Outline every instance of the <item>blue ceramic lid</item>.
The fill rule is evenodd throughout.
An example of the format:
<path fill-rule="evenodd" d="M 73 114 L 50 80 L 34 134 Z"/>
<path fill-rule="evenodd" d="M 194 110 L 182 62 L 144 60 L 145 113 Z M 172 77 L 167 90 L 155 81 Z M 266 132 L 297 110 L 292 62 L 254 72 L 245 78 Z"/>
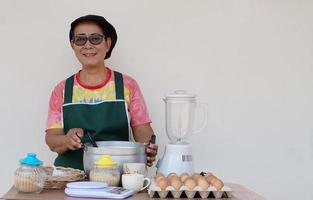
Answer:
<path fill-rule="evenodd" d="M 27 156 L 24 158 L 20 160 L 20 164 L 22 164 L 32 166 L 38 166 L 42 165 L 42 161 L 41 161 L 38 159 L 37 158 L 35 153 L 27 153 Z"/>

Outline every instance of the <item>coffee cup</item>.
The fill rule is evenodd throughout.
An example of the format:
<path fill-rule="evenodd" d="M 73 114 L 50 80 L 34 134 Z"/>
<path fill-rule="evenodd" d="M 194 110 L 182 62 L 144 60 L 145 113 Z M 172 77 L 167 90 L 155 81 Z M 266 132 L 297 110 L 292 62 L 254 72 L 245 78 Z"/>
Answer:
<path fill-rule="evenodd" d="M 128 189 L 130 189 L 134 191 L 134 192 L 138 192 L 143 190 L 147 188 L 150 184 L 151 182 L 149 178 L 145 178 L 144 175 L 140 174 L 123 174 L 122 177 L 122 184 L 123 188 Z"/>
<path fill-rule="evenodd" d="M 146 164 L 144 163 L 124 163 L 123 166 L 123 173 L 126 174 L 141 174 L 145 176 L 146 176 Z"/>

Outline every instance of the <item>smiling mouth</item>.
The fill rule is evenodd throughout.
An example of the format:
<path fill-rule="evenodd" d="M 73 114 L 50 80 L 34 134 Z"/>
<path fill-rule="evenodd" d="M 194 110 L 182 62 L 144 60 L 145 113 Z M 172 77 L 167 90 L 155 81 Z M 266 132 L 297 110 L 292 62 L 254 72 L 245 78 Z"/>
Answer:
<path fill-rule="evenodd" d="M 98 53 L 83 53 L 83 56 L 88 57 L 92 57 L 96 55 Z"/>

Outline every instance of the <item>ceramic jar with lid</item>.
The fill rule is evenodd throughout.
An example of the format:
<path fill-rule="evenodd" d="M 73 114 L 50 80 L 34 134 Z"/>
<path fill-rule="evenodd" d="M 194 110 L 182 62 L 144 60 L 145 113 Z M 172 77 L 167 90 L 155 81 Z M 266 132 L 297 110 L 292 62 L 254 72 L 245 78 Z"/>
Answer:
<path fill-rule="evenodd" d="M 108 184 L 110 186 L 118 186 L 120 182 L 120 171 L 118 170 L 117 163 L 113 161 L 109 155 L 103 155 L 100 159 L 95 162 L 95 164 L 94 168 L 90 171 L 89 177 L 90 181 L 104 182 Z"/>
<path fill-rule="evenodd" d="M 44 186 L 45 178 L 45 173 L 42 167 L 42 161 L 38 160 L 35 153 L 28 153 L 25 158 L 21 159 L 20 162 L 20 166 L 15 172 L 15 181 L 14 185 L 18 190 L 19 192 L 30 193 L 40 193 L 42 190 Z"/>

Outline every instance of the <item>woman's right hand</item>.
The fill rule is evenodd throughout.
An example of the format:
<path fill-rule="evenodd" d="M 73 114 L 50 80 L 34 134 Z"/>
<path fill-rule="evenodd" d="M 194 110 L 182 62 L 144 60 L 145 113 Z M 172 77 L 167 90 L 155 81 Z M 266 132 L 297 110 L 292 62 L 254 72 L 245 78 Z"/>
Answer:
<path fill-rule="evenodd" d="M 67 148 L 71 150 L 76 150 L 82 148 L 81 138 L 83 137 L 84 133 L 83 129 L 79 128 L 72 128 L 74 129 L 70 129 L 65 136 L 65 143 Z"/>

